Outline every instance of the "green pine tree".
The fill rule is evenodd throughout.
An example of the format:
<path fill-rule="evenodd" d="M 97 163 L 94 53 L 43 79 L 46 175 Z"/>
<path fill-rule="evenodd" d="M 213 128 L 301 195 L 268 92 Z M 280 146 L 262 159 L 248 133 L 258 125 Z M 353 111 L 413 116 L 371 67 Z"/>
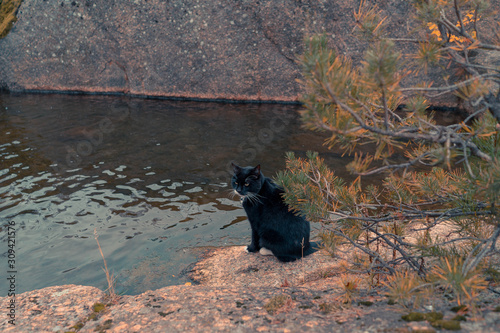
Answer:
<path fill-rule="evenodd" d="M 354 157 L 347 170 L 359 176 L 354 183 L 348 183 L 335 174 L 316 153 L 308 153 L 307 158 L 298 158 L 292 153 L 287 154 L 287 169 L 276 176 L 276 181 L 286 189 L 285 200 L 290 206 L 306 215 L 310 220 L 322 222 L 325 227 L 322 233 L 323 244 L 333 254 L 342 246 L 355 251 L 344 251 L 350 255 L 353 266 L 371 273 L 394 273 L 398 270 L 408 269 L 425 277 L 432 269 L 429 264 L 437 257 L 450 258 L 449 262 L 460 262 L 463 276 L 475 271 L 484 258 L 498 251 L 497 244 L 500 234 L 500 216 L 497 208 L 500 188 L 500 95 L 498 91 L 500 68 L 477 61 L 485 51 L 500 54 L 500 33 L 496 33 L 488 40 L 480 29 L 491 13 L 487 0 L 414 0 L 415 28 L 407 39 L 391 39 L 385 27 L 390 18 L 382 17 L 376 7 L 363 4 L 355 15 L 357 36 L 370 44 L 360 65 L 356 67 L 351 60 L 328 47 L 328 39 L 324 34 L 307 37 L 305 50 L 300 59 L 304 88 L 302 120 L 310 130 L 328 131 L 331 135 L 326 143 L 331 147 L 336 146 Z M 437 123 L 429 109 L 433 96 L 459 96 L 468 115 L 458 122 L 444 125 Z M 403 83 L 406 76 L 430 72 L 442 74 L 442 85 L 422 82 L 412 87 Z M 386 177 L 380 186 L 364 186 L 363 178 L 380 173 Z M 400 43 L 413 43 L 418 51 L 404 56 L 399 50 Z M 356 148 L 367 143 L 374 147 L 371 152 L 360 153 Z M 450 65 L 456 69 L 450 79 Z M 459 257 L 462 261 L 450 260 Z"/>

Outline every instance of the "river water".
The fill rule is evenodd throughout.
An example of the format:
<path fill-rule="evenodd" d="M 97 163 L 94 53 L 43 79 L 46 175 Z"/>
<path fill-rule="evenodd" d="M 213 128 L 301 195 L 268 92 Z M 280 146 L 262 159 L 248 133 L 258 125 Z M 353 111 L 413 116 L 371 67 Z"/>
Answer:
<path fill-rule="evenodd" d="M 102 96 L 58 95 L 22 95 L 0 94 L 0 214 L 2 271 L 16 271 L 16 293 L 62 284 L 82 284 L 107 289 L 102 259 L 94 235 L 95 229 L 109 268 L 115 275 L 117 292 L 124 294 L 135 294 L 169 285 L 185 283 L 188 279 L 184 273 L 206 247 L 215 246 L 245 245 L 249 243 L 250 229 L 239 201 L 229 197 L 230 161 L 246 166 L 261 164 L 264 175 L 271 176 L 285 167 L 285 152 L 293 151 L 302 156 L 308 150 L 321 150 L 334 168 L 342 173 L 346 160 L 322 147 L 325 136 L 302 129 L 295 105 L 204 103 Z M 8 243 L 8 231 L 15 231 L 11 238 Z"/>

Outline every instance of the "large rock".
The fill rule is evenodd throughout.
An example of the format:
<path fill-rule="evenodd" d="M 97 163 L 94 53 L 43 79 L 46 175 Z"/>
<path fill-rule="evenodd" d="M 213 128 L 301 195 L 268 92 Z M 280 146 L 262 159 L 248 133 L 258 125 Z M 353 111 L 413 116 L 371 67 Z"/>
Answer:
<path fill-rule="evenodd" d="M 402 305 L 388 303 L 384 290 L 379 287 L 374 287 L 368 276 L 347 273 L 340 260 L 334 260 L 321 250 L 296 262 L 290 263 L 279 263 L 275 257 L 246 253 L 243 246 L 214 249 L 208 252 L 206 257 L 193 268 L 192 276 L 202 283 L 166 287 L 132 296 L 121 296 L 112 301 L 101 291 L 93 287 L 70 285 L 49 287 L 20 294 L 13 297 L 0 297 L 0 307 L 3 311 L 0 317 L 0 332 L 7 332 L 170 332 L 383 332 L 412 332 L 416 330 L 433 331 L 429 324 L 405 323 L 400 317 L 410 310 Z M 500 313 L 494 311 L 499 297 L 492 289 L 483 291 L 476 299 L 477 308 L 473 315 L 476 319 L 460 323 L 461 332 L 500 332 Z M 430 300 L 435 311 L 443 313 L 446 320 L 457 316 L 449 310 L 452 306 L 449 299 L 439 296 Z M 345 282 L 354 283 L 354 289 L 348 294 L 344 286 Z"/>
<path fill-rule="evenodd" d="M 299 1 L 248 1 L 221 0 L 207 1 L 185 0 L 170 1 L 156 0 L 131 0 L 60 1 L 24 0 L 18 14 L 18 21 L 7 37 L 0 41 L 0 81 L 2 86 L 12 91 L 27 90 L 44 90 L 119 93 L 138 95 L 218 99 L 296 101 L 298 94 L 296 54 L 301 52 L 304 34 L 309 31 L 327 31 L 335 33 L 340 49 L 349 50 L 348 45 L 354 45 L 347 36 L 352 28 L 353 7 L 345 2 Z"/>
<path fill-rule="evenodd" d="M 65 332 L 69 330 L 77 323 L 85 321 L 93 311 L 93 305 L 98 302 L 103 302 L 105 298 L 105 293 L 95 287 L 75 285 L 62 285 L 49 287 L 20 294 L 14 296 L 0 297 L 0 304 L 2 311 L 2 317 L 0 317 L 0 332 Z"/>
<path fill-rule="evenodd" d="M 244 0 L 216 0 L 212 1 L 194 0 L 61 0 L 57 1 L 35 0 L 24 0 L 17 14 L 18 20 L 6 38 L 0 40 L 0 87 L 12 91 L 59 91 L 101 93 L 121 93 L 133 95 L 212 99 L 286 101 L 296 101 L 300 94 L 300 87 L 296 80 L 300 74 L 296 61 L 297 55 L 302 53 L 303 39 L 308 32 L 327 32 L 331 37 L 332 47 L 359 60 L 364 48 L 352 35 L 354 24 L 353 13 L 359 5 L 359 1 L 275 0 L 266 1 Z M 389 0 L 379 3 L 380 9 L 391 18 L 391 34 L 404 36 L 410 28 L 407 24 L 410 2 L 397 0 Z"/>

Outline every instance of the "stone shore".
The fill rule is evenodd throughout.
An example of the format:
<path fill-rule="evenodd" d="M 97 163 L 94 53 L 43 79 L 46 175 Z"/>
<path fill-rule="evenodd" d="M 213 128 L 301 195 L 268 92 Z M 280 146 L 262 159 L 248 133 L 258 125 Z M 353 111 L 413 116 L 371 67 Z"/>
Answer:
<path fill-rule="evenodd" d="M 323 252 L 319 251 L 297 262 L 284 264 L 271 257 L 245 253 L 243 246 L 212 249 L 196 264 L 191 273 L 192 282 L 185 285 L 167 287 L 133 296 L 121 296 L 111 302 L 104 292 L 94 287 L 71 285 L 49 287 L 21 294 L 16 296 L 15 326 L 9 323 L 10 318 L 4 314 L 10 303 L 11 297 L 0 297 L 1 316 L 0 321 L 0 331 L 6 332 L 174 332 L 424 332 L 440 331 L 426 322 L 406 322 L 401 320 L 401 316 L 411 311 L 398 305 L 389 305 L 386 296 L 380 294 L 380 289 L 367 287 L 365 282 L 338 273 L 341 264 Z M 467 321 L 461 323 L 461 332 L 500 332 L 500 313 L 494 311 L 500 300 L 497 293 L 487 292 L 482 299 L 481 315 L 476 318 L 467 317 Z M 359 283 L 359 292 L 347 304 L 345 294 L 340 286 L 346 278 Z M 457 315 L 450 311 L 452 304 L 435 302 L 435 310 L 443 313 L 446 320 Z"/>

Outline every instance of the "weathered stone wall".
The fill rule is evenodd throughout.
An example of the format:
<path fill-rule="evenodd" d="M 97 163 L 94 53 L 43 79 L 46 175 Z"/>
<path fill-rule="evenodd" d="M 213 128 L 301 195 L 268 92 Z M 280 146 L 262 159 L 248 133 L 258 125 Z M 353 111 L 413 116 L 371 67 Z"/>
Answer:
<path fill-rule="evenodd" d="M 212 99 L 284 101 L 296 102 L 300 94 L 300 87 L 296 80 L 300 75 L 296 59 L 302 51 L 304 36 L 308 33 L 326 31 L 331 38 L 332 47 L 359 60 L 364 48 L 353 36 L 353 12 L 359 7 L 359 1 L 319 0 L 171 0 L 24 0 L 17 14 L 18 20 L 6 38 L 0 40 L 0 87 L 13 91 L 70 91 L 96 93 L 123 93 L 133 95 Z M 391 17 L 391 26 L 394 36 L 405 34 L 409 28 L 406 21 L 411 10 L 408 0 L 377 1 L 381 10 Z"/>

